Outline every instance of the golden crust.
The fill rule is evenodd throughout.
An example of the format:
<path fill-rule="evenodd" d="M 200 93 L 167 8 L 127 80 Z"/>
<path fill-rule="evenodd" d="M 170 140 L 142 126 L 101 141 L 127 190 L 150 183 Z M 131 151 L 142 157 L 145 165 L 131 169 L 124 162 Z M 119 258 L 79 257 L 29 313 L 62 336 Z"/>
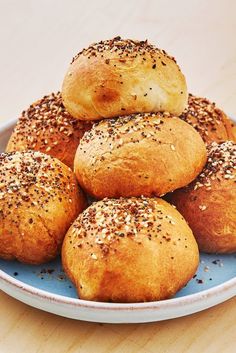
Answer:
<path fill-rule="evenodd" d="M 77 288 L 80 299 L 99 301 L 130 302 L 155 301 L 171 297 L 191 279 L 197 268 L 199 260 L 198 247 L 190 229 L 180 214 L 170 205 L 162 199 L 133 198 L 129 199 L 105 199 L 93 204 L 80 215 L 68 231 L 63 243 L 62 254 L 62 260 L 64 269 Z"/>
<path fill-rule="evenodd" d="M 94 125 L 92 129 L 84 135 L 76 152 L 74 168 L 79 184 L 90 194 L 99 199 L 106 197 L 153 196 L 159 196 L 188 184 L 200 173 L 206 161 L 206 148 L 199 134 L 188 124 L 178 118 L 174 117 L 167 113 L 150 113 L 133 115 L 116 119 L 106 119 Z"/>
<path fill-rule="evenodd" d="M 227 116 L 223 111 L 216 107 L 215 103 L 210 102 L 208 99 L 204 98 L 197 97 L 189 93 L 188 106 L 185 110 L 179 117 L 194 127 L 198 131 L 205 143 L 209 144 L 214 141 L 219 142 L 230 140 L 236 142 L 236 129 L 235 125 Z"/>
<path fill-rule="evenodd" d="M 231 253 L 236 251 L 236 144 L 229 141 L 221 144 L 213 143 L 208 147 L 208 161 L 200 176 L 191 184 L 187 187 L 174 192 L 168 196 L 168 200 L 174 204 L 188 222 L 197 240 L 200 250 L 210 253 Z"/>
<path fill-rule="evenodd" d="M 30 106 L 28 110 L 24 111 L 19 119 L 7 145 L 6 152 L 33 150 L 40 151 L 55 157 L 73 169 L 73 163 L 76 150 L 81 139 L 85 131 L 89 130 L 92 126 L 92 122 L 79 121 L 78 119 L 74 119 L 65 109 L 62 103 L 61 93 L 57 92 L 44 97 Z"/>
<path fill-rule="evenodd" d="M 9 260 L 16 259 L 22 262 L 33 264 L 39 264 L 53 259 L 59 253 L 64 236 L 69 227 L 76 217 L 85 208 L 85 199 L 82 192 L 78 187 L 74 174 L 69 168 L 58 160 L 40 152 L 29 151 L 27 152 L 20 152 L 4 153 L 0 154 L 0 257 Z"/>
<path fill-rule="evenodd" d="M 132 113 L 166 111 L 179 115 L 183 112 L 187 104 L 187 90 L 185 78 L 181 72 L 173 57 L 168 56 L 165 51 L 159 49 L 145 41 L 123 40 L 119 37 L 113 39 L 101 42 L 92 45 L 78 54 L 73 60 L 64 79 L 62 90 L 63 101 L 66 108 L 73 117 L 83 120 L 94 120 L 132 114 Z"/>

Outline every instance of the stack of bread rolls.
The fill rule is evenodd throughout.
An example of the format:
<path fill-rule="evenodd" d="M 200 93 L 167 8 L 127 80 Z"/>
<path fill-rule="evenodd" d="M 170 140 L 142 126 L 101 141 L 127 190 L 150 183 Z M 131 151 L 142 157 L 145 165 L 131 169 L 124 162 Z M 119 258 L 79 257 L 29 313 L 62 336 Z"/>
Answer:
<path fill-rule="evenodd" d="M 61 92 L 51 94 L 32 104 L 20 117 L 0 161 L 2 193 L 0 197 L 2 210 L 0 257 L 31 263 L 41 263 L 55 257 L 62 247 L 62 261 L 65 271 L 76 287 L 80 298 L 90 300 L 120 302 L 136 302 L 160 300 L 171 297 L 191 279 L 197 269 L 199 261 L 199 250 L 224 253 L 236 251 L 236 237 L 235 134 L 235 127 L 228 117 L 212 103 L 205 99 L 188 94 L 185 78 L 174 58 L 146 41 L 125 40 L 117 38 L 93 44 L 79 52 L 73 59 L 65 76 Z M 87 209 L 83 191 L 95 200 Z M 163 196 L 175 206 L 162 199 Z M 39 225 L 44 230 L 39 232 Z"/>

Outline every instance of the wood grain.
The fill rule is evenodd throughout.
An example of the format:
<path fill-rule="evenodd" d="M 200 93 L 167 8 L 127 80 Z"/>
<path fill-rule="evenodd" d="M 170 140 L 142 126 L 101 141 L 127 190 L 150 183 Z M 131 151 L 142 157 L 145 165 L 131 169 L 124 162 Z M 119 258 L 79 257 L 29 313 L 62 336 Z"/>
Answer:
<path fill-rule="evenodd" d="M 0 102 L 0 120 L 6 120 L 15 117 L 32 102 L 47 93 L 60 88 L 64 73 L 71 58 L 78 50 L 92 42 L 118 35 L 142 39 L 148 38 L 171 54 L 175 56 L 187 78 L 189 90 L 195 94 L 204 95 L 215 101 L 228 112 L 236 116 L 236 16 L 236 2 L 232 0 L 194 0 L 190 1 L 142 0 L 101 0 L 97 1 L 81 0 L 42 0 L 38 2 L 31 0 L 0 0 L 0 75 L 1 79 Z M 33 353 L 63 352 L 130 353 L 134 352 L 177 353 L 233 353 L 236 348 L 236 298 L 203 312 L 179 319 L 157 323 L 134 325 L 115 325 L 86 323 L 58 317 L 29 307 L 0 292 L 0 353 L 28 352 Z"/>
<path fill-rule="evenodd" d="M 54 352 L 61 353 L 89 352 L 104 353 L 112 352 L 117 353 L 147 352 L 158 353 L 185 353 L 189 352 L 200 353 L 228 353 L 235 352 L 236 338 L 235 340 L 236 297 L 213 308 L 193 315 L 178 319 L 154 323 L 121 325 L 101 324 L 82 322 L 60 317 L 29 307 L 4 294 L 0 293 L 0 301 L 1 318 L 0 325 L 0 353 L 19 352 L 42 353 Z"/>

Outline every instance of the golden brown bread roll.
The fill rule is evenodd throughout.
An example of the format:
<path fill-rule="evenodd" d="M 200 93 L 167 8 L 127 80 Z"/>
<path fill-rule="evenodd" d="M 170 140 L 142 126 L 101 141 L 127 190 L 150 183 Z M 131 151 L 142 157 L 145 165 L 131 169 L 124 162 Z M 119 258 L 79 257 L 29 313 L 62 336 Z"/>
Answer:
<path fill-rule="evenodd" d="M 74 169 L 80 185 L 91 195 L 99 199 L 106 197 L 153 196 L 159 196 L 188 184 L 200 173 L 206 161 L 206 148 L 199 134 L 191 126 L 180 119 L 167 113 L 147 113 L 134 115 L 113 119 L 106 119 L 94 125 L 92 129 L 83 136 L 78 147 L 75 158 Z"/>
<path fill-rule="evenodd" d="M 4 153 L 0 154 L 0 257 L 9 260 L 16 259 L 22 262 L 33 264 L 39 264 L 51 260 L 59 253 L 64 236 L 69 227 L 77 216 L 85 207 L 85 199 L 77 184 L 76 179 L 71 169 L 58 160 L 40 152 L 30 151 L 26 152 L 20 152 Z"/>
<path fill-rule="evenodd" d="M 185 110 L 179 117 L 194 127 L 199 133 L 204 141 L 208 144 L 214 141 L 216 142 L 220 142 L 228 140 L 236 141 L 236 129 L 235 125 L 227 116 L 223 111 L 216 107 L 215 103 L 210 102 L 208 99 L 204 98 L 197 97 L 189 93 L 188 106 Z"/>
<path fill-rule="evenodd" d="M 197 240 L 200 250 L 210 253 L 231 253 L 236 251 L 236 144 L 230 141 L 224 143 L 218 144 L 214 142 L 208 146 L 208 161 L 202 172 L 196 180 L 187 187 L 176 191 L 169 195 L 168 198 L 178 209 L 188 222 Z"/>
<path fill-rule="evenodd" d="M 159 49 L 145 41 L 137 41 L 128 39 L 124 40 L 117 36 L 116 38 L 93 44 L 76 55 L 73 60 L 64 79 L 62 90 L 63 101 L 66 108 L 73 117 L 83 120 L 94 120 L 104 118 L 110 118 L 134 113 L 147 112 L 167 111 L 178 115 L 182 113 L 187 104 L 187 89 L 184 75 L 181 72 L 174 58 L 169 56 L 164 50 Z"/>
<path fill-rule="evenodd" d="M 62 103 L 61 93 L 57 92 L 44 97 L 33 104 L 25 111 L 24 111 L 19 119 L 6 148 L 6 152 L 16 151 L 35 150 L 45 153 L 57 158 L 70 167 L 73 168 L 73 163 L 76 150 L 80 140 L 85 131 L 89 130 L 92 126 L 91 122 L 83 122 L 73 118 L 65 109 Z"/>
<path fill-rule="evenodd" d="M 76 287 L 80 298 L 95 301 L 132 302 L 154 301 L 171 297 L 191 279 L 197 268 L 199 260 L 198 248 L 192 232 L 183 218 L 174 208 L 162 199 L 132 198 L 128 199 L 105 199 L 93 204 L 82 213 L 73 224 L 67 233 L 63 243 L 62 254 L 62 260 L 64 269 Z"/>

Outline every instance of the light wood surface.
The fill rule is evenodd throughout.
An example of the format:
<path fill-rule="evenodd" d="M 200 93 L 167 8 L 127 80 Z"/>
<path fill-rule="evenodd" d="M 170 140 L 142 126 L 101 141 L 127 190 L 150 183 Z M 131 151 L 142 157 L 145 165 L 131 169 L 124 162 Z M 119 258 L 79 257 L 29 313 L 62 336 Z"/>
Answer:
<path fill-rule="evenodd" d="M 1 80 L 0 101 L 0 121 L 6 120 L 16 116 L 31 103 L 45 94 L 59 89 L 67 66 L 71 58 L 78 50 L 92 42 L 117 35 L 142 39 L 147 38 L 176 57 L 187 78 L 189 91 L 200 95 L 204 95 L 214 100 L 226 111 L 236 116 L 236 2 L 232 0 L 186 0 L 182 1 L 152 0 L 102 0 L 96 1 L 82 0 L 78 1 L 46 0 L 37 1 L 29 0 L 0 0 L 0 76 Z M 186 317 L 164 322 L 136 325 L 105 325 L 75 321 L 55 316 L 29 307 L 0 292 L 0 353 L 28 352 L 33 353 L 63 352 L 70 353 L 79 352 L 98 353 L 117 352 L 190 353 L 232 353 L 236 351 L 236 298 L 203 312 Z"/>

